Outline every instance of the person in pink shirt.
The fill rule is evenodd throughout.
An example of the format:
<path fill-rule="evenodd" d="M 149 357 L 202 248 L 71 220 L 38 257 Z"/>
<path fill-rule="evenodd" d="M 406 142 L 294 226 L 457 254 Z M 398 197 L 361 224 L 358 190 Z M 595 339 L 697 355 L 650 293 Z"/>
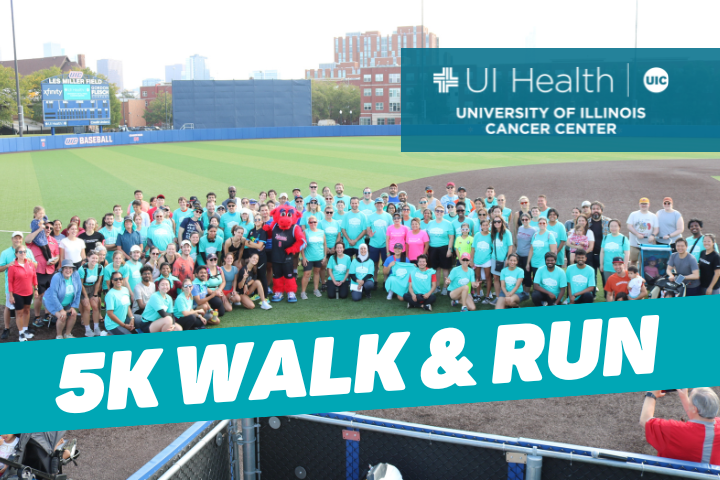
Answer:
<path fill-rule="evenodd" d="M 397 242 L 403 244 L 403 252 L 406 252 L 406 235 L 411 231 L 408 227 L 402 224 L 402 215 L 396 212 L 393 217 L 393 224 L 388 227 L 386 233 L 386 252 L 388 257 L 391 255 L 390 246 L 394 246 Z"/>
<path fill-rule="evenodd" d="M 405 242 L 407 246 L 407 257 L 412 263 L 416 263 L 419 255 L 423 254 L 427 254 L 429 247 L 429 237 L 426 231 L 420 229 L 420 219 L 414 218 L 411 224 L 412 230 L 407 233 Z"/>

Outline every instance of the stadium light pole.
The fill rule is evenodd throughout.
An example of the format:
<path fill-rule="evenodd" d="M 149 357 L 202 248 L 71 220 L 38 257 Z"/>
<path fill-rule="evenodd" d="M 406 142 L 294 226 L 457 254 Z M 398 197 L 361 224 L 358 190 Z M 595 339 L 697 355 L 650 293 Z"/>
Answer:
<path fill-rule="evenodd" d="M 23 110 L 20 99 L 19 80 L 17 57 L 16 48 L 15 34 L 14 21 L 14 11 L 13 0 L 10 0 L 13 43 L 14 59 L 15 70 L 16 92 L 16 98 L 18 110 L 18 118 L 19 136 L 23 138 Z"/>

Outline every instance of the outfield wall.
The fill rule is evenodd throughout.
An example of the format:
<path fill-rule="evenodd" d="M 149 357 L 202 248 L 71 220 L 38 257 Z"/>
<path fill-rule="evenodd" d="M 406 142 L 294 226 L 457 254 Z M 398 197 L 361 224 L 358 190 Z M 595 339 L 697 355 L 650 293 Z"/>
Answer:
<path fill-rule="evenodd" d="M 401 125 L 370 125 L 368 126 L 279 127 L 233 128 L 186 130 L 172 130 L 72 135 L 0 138 L 0 153 L 8 153 L 103 146 L 200 141 L 254 139 L 359 136 L 400 136 Z"/>

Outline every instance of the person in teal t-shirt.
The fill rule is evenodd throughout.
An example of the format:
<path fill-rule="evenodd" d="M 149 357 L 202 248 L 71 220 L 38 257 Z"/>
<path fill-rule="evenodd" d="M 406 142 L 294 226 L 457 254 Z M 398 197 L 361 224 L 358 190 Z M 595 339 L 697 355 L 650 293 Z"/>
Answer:
<path fill-rule="evenodd" d="M 169 332 L 174 331 L 181 331 L 182 327 L 174 321 L 173 314 L 173 301 L 168 293 L 171 287 L 170 282 L 166 279 L 161 279 L 158 283 L 158 290 L 151 295 L 142 314 L 142 321 L 136 327 L 141 329 L 145 333 Z"/>
<path fill-rule="evenodd" d="M 480 283 L 475 281 L 475 273 L 473 269 L 469 267 L 471 260 L 471 255 L 468 253 L 463 253 L 460 259 L 461 265 L 452 269 L 444 283 L 448 289 L 452 307 L 456 305 L 461 305 L 461 311 L 471 311 L 475 310 L 475 306 L 473 298 L 470 294 L 470 287 L 478 288 Z"/>
<path fill-rule="evenodd" d="M 343 299 L 348 297 L 349 289 L 349 283 L 348 279 L 351 260 L 350 255 L 345 255 L 345 249 L 343 243 L 339 242 L 335 245 L 336 253 L 330 257 L 327 267 L 329 277 L 327 281 L 327 288 L 328 298 L 332 299 L 339 298 Z"/>
<path fill-rule="evenodd" d="M 529 261 L 525 267 L 528 272 L 532 266 L 533 272 L 539 268 L 545 265 L 545 254 L 549 252 L 556 253 L 557 246 L 557 242 L 554 235 L 547 230 L 548 219 L 541 217 L 538 221 L 538 225 L 539 231 L 534 234 L 531 240 L 531 245 L 529 251 Z"/>
<path fill-rule="evenodd" d="M 417 257 L 417 269 L 411 270 L 409 279 L 408 292 L 402 297 L 408 304 L 408 308 L 422 308 L 427 311 L 433 311 L 431 306 L 436 300 L 435 293 L 437 282 L 436 270 L 427 267 L 428 256 L 422 254 Z"/>
<path fill-rule="evenodd" d="M 530 297 L 523 289 L 523 281 L 525 273 L 522 269 L 517 266 L 519 259 L 517 254 L 509 254 L 506 259 L 507 267 L 503 268 L 500 274 L 500 290 L 498 293 L 498 299 L 496 305 L 496 309 L 513 308 L 519 307 L 519 303 Z"/>
<path fill-rule="evenodd" d="M 181 196 L 178 201 L 179 206 L 180 207 L 173 212 L 173 219 L 175 223 L 175 236 L 178 237 L 180 236 L 180 232 L 179 232 L 181 224 L 184 219 L 193 217 L 194 209 L 190 209 L 186 198 Z"/>
<path fill-rule="evenodd" d="M 368 216 L 368 225 L 367 232 L 369 240 L 369 252 L 370 258 L 374 263 L 374 271 L 375 285 L 377 282 L 378 267 L 385 261 L 388 256 L 387 234 L 389 228 L 394 228 L 394 222 L 395 216 L 388 213 L 383 210 L 384 201 L 380 198 L 376 198 L 375 203 L 376 211 Z M 397 226 L 401 229 L 392 231 L 406 232 L 407 228 L 403 227 L 398 221 Z"/>
<path fill-rule="evenodd" d="M 452 259 L 455 236 L 455 231 L 451 223 L 444 218 L 445 208 L 438 204 L 435 208 L 436 219 L 430 222 L 426 230 L 429 237 L 429 247 L 428 254 L 430 265 L 433 268 L 440 274 L 438 277 L 438 284 L 443 286 L 441 294 L 447 295 L 447 290 L 442 279 L 447 276 L 453 263 Z"/>
<path fill-rule="evenodd" d="M 228 212 L 222 215 L 220 221 L 220 229 L 222 229 L 224 234 L 224 238 L 232 238 L 232 227 L 235 225 L 239 225 L 243 224 L 242 216 L 241 216 L 240 212 L 237 212 L 237 205 L 231 200 L 228 204 Z"/>
<path fill-rule="evenodd" d="M 326 206 L 324 212 L 324 218 L 321 219 L 317 227 L 324 231 L 326 242 L 326 257 L 328 257 L 335 252 L 335 246 L 337 242 L 342 240 L 341 233 L 341 226 L 339 222 L 333 218 L 334 208 L 331 206 Z"/>
<path fill-rule="evenodd" d="M 612 220 L 608 223 L 609 233 L 603 237 L 600 256 L 600 269 L 605 281 L 614 273 L 613 258 L 618 257 L 624 258 L 626 265 L 629 260 L 629 239 L 620 233 L 621 226 L 619 220 Z"/>
<path fill-rule="evenodd" d="M 594 293 L 596 285 L 596 273 L 594 269 L 586 264 L 587 254 L 584 249 L 577 249 L 575 253 L 575 263 L 567 268 L 566 273 L 566 277 L 568 288 L 568 300 L 570 304 L 594 303 Z"/>
<path fill-rule="evenodd" d="M 483 219 L 480 223 L 480 231 L 476 233 L 473 239 L 473 246 L 471 254 L 472 262 L 474 268 L 477 272 L 479 284 L 485 281 L 486 289 L 486 293 L 482 304 L 489 304 L 492 299 L 491 291 L 492 287 L 492 275 L 491 275 L 493 252 L 492 236 L 489 230 L 489 220 Z M 482 296 L 483 292 L 481 285 L 475 294 Z"/>
<path fill-rule="evenodd" d="M 302 263 L 304 273 L 301 283 L 300 297 L 303 301 L 308 299 L 306 292 L 307 287 L 312 273 L 314 284 L 314 294 L 317 298 L 321 296 L 320 287 L 320 274 L 321 270 L 325 265 L 326 240 L 324 232 L 318 228 L 319 218 L 311 215 L 307 220 L 308 227 L 305 231 L 306 243 L 305 249 L 300 252 L 300 260 Z"/>
<path fill-rule="evenodd" d="M 111 277 L 114 272 L 120 272 L 123 277 L 123 285 L 130 290 L 128 279 L 130 273 L 123 260 L 124 256 L 122 252 L 116 251 L 113 256 L 113 262 L 107 265 L 104 269 L 103 276 L 104 285 L 103 290 L 108 291 L 112 286 L 110 281 Z"/>
<path fill-rule="evenodd" d="M 368 224 L 367 215 L 359 211 L 359 201 L 357 197 L 353 197 L 351 201 L 351 210 L 343 215 L 343 220 L 341 226 L 346 254 L 352 257 L 357 254 L 357 250 L 365 235 Z"/>
<path fill-rule="evenodd" d="M 533 303 L 537 306 L 560 305 L 565 294 L 567 283 L 567 279 L 564 271 L 560 268 L 556 266 L 557 255 L 553 252 L 547 252 L 545 255 L 545 266 L 538 268 L 535 274 L 533 288 L 532 297 Z"/>
<path fill-rule="evenodd" d="M 349 277 L 351 281 L 350 287 L 351 291 L 351 297 L 353 301 L 360 301 L 364 295 L 369 299 L 375 283 L 374 279 L 375 263 L 369 257 L 369 250 L 367 244 L 361 244 L 359 248 L 357 257 L 352 262 L 349 271 Z"/>
<path fill-rule="evenodd" d="M 164 222 L 164 212 L 158 209 L 154 212 L 155 220 L 148 229 L 147 234 L 147 238 L 149 242 L 152 242 L 152 245 L 156 247 L 163 253 L 165 252 L 169 243 L 171 243 L 174 237 L 173 231 L 171 226 Z"/>
<path fill-rule="evenodd" d="M 123 286 L 123 278 L 119 272 L 115 272 L 110 279 L 113 286 L 108 292 L 105 297 L 106 310 L 105 325 L 108 334 L 113 335 L 129 335 L 134 329 L 134 319 L 131 309 L 132 303 L 128 289 Z"/>
<path fill-rule="evenodd" d="M 218 231 L 217 227 L 211 225 L 208 230 L 206 235 L 202 236 L 198 245 L 199 254 L 196 260 L 196 264 L 201 265 L 206 265 L 206 257 L 210 250 L 212 253 L 221 254 L 223 246 L 223 240 L 217 235 Z"/>

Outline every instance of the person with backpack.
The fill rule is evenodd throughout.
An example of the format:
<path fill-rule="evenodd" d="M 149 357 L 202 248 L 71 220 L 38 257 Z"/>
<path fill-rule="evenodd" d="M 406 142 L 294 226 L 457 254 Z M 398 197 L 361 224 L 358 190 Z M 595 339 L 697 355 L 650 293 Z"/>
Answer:
<path fill-rule="evenodd" d="M 78 273 L 81 280 L 81 300 L 80 304 L 81 322 L 85 329 L 85 337 L 104 336 L 105 332 L 101 331 L 100 326 L 100 296 L 102 292 L 102 287 L 104 275 L 104 270 L 102 265 L 98 261 L 99 257 L 97 252 L 92 250 L 87 258 L 87 263 L 80 267 Z M 94 328 L 91 328 L 90 322 L 91 310 L 93 319 Z"/>
<path fill-rule="evenodd" d="M 46 311 L 50 312 L 56 319 L 56 339 L 66 339 L 75 338 L 71 332 L 77 320 L 77 310 L 79 307 L 82 293 L 82 289 L 80 277 L 72 260 L 67 259 L 62 262 L 60 272 L 55 274 L 52 279 L 50 286 L 43 298 Z"/>

